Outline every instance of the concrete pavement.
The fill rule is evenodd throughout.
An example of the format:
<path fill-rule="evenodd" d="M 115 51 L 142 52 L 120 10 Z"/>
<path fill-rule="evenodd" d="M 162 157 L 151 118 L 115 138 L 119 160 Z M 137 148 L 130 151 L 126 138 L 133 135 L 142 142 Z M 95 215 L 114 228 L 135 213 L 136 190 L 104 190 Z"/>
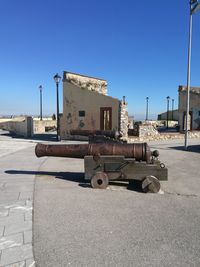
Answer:
<path fill-rule="evenodd" d="M 0 266 L 25 267 L 32 267 L 36 265 L 33 257 L 32 242 L 32 219 L 33 199 L 33 195 L 35 175 L 33 174 L 26 174 L 22 175 L 16 172 L 19 170 L 36 170 L 44 160 L 44 159 L 39 160 L 35 158 L 34 151 L 35 143 L 21 139 L 14 139 L 9 136 L 5 132 L 1 131 L 0 140 Z"/>
<path fill-rule="evenodd" d="M 45 158 L 40 159 L 36 158 L 34 150 L 37 142 L 46 142 L 41 140 L 48 138 L 51 141 L 55 139 L 53 135 L 43 136 L 45 135 L 38 135 L 34 140 L 30 140 L 16 137 L 11 135 L 7 132 L 0 129 L 0 267 L 35 267 L 35 262 L 33 252 L 32 240 L 33 232 L 33 200 L 35 181 L 35 176 L 39 167 L 45 160 Z"/>
<path fill-rule="evenodd" d="M 25 267 L 73 266 L 194 266 L 200 266 L 200 230 L 199 225 L 200 217 L 199 212 L 200 206 L 199 195 L 200 181 L 199 177 L 200 167 L 199 163 L 200 149 L 200 140 L 190 140 L 190 144 L 195 144 L 188 153 L 182 150 L 180 140 L 171 142 L 151 143 L 152 148 L 159 149 L 163 161 L 169 169 L 169 181 L 161 183 L 164 194 L 145 194 L 135 191 L 127 190 L 126 185 L 110 185 L 107 190 L 95 190 L 85 183 L 83 177 L 83 160 L 79 159 L 51 158 L 36 158 L 34 154 L 35 141 L 12 138 L 8 136 L 0 135 L 0 266 Z M 31 214 L 34 205 L 34 215 Z M 34 185 L 35 192 L 33 197 Z"/>
<path fill-rule="evenodd" d="M 40 175 L 36 177 L 34 212 L 34 249 L 35 259 L 38 267 L 50 266 L 131 266 L 140 267 L 181 266 L 200 266 L 200 216 L 199 212 L 200 206 L 200 175 L 200 166 L 199 162 L 200 152 L 200 140 L 193 140 L 189 142 L 195 145 L 188 153 L 181 149 L 182 144 L 180 140 L 161 144 L 151 143 L 152 147 L 160 150 L 160 157 L 169 169 L 169 182 L 162 182 L 163 194 L 145 194 L 129 190 L 123 185 L 112 185 L 106 190 L 95 190 L 85 183 L 83 177 L 83 160 L 79 159 L 49 158 L 40 166 Z"/>

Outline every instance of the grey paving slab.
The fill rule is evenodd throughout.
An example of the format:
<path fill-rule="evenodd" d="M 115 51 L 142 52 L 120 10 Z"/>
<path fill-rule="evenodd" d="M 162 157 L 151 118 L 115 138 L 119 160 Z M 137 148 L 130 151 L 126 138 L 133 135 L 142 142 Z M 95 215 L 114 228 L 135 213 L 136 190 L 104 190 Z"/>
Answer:
<path fill-rule="evenodd" d="M 24 266 L 34 266 L 33 262 L 32 245 L 32 203 L 35 178 L 35 174 L 44 159 L 38 159 L 34 153 L 35 142 L 24 139 L 17 139 L 2 135 L 0 129 L 0 228 L 1 248 L 3 248 L 0 252 L 1 257 L 0 266 L 11 266 L 15 267 Z M 22 244 L 22 241 L 28 243 L 18 246 L 20 247 L 6 248 L 5 247 Z"/>
<path fill-rule="evenodd" d="M 22 262 L 15 263 L 8 265 L 2 267 L 26 267 L 26 262 L 24 261 Z"/>
<path fill-rule="evenodd" d="M 0 237 L 3 236 L 5 228 L 5 226 L 0 226 Z"/>
<path fill-rule="evenodd" d="M 10 235 L 16 233 L 32 230 L 32 221 L 23 221 L 23 224 L 22 222 L 18 222 L 14 223 L 11 225 L 7 225 L 5 226 L 5 230 L 4 235 L 7 236 L 5 235 Z"/>
<path fill-rule="evenodd" d="M 9 214 L 20 213 L 25 213 L 29 211 L 32 211 L 32 206 L 28 205 L 16 205 L 12 207 L 9 209 Z"/>
<path fill-rule="evenodd" d="M 31 207 L 33 206 L 33 201 L 28 199 L 25 201 L 26 206 Z"/>
<path fill-rule="evenodd" d="M 0 218 L 0 226 L 11 225 L 18 223 L 23 223 L 24 221 L 24 215 L 22 214 L 10 214 L 12 215 L 1 217 Z"/>
<path fill-rule="evenodd" d="M 33 190 L 34 184 L 33 182 L 25 182 L 23 183 L 5 183 L 3 188 L 1 188 L 2 191 L 9 192 L 18 192 L 29 191 Z"/>
<path fill-rule="evenodd" d="M 25 192 L 20 192 L 19 199 L 20 200 L 32 200 L 33 198 L 33 191 L 23 191 Z"/>
<path fill-rule="evenodd" d="M 33 242 L 32 241 L 32 230 L 28 231 L 24 231 L 24 242 L 25 244 Z"/>
<path fill-rule="evenodd" d="M 10 210 L 8 209 L 13 208 L 17 206 L 21 206 L 26 205 L 26 201 L 24 200 L 10 201 L 8 200 L 7 202 L 0 204 L 0 211 L 3 210 L 1 211 L 6 210 Z"/>
<path fill-rule="evenodd" d="M 36 265 L 35 260 L 33 258 L 31 259 L 26 260 L 26 267 L 35 267 Z"/>
<path fill-rule="evenodd" d="M 23 245 L 23 233 L 19 233 L 17 234 L 6 236 L 4 236 L 0 238 L 0 250 L 3 250 L 9 248 Z"/>
<path fill-rule="evenodd" d="M 17 201 L 19 197 L 19 192 L 17 192 L 19 191 L 15 192 L 10 193 L 12 192 L 6 192 L 1 190 L 0 199 L 0 204 L 7 203 L 5 202 L 12 201 Z"/>
<path fill-rule="evenodd" d="M 27 259 L 33 258 L 32 247 L 32 245 L 30 244 L 27 244 L 17 247 L 10 248 L 2 250 L 2 253 L 0 262 L 0 266 L 8 265 L 11 264 L 23 261 Z"/>
<path fill-rule="evenodd" d="M 32 210 L 27 212 L 24 214 L 24 217 L 25 221 L 32 220 Z"/>
<path fill-rule="evenodd" d="M 0 218 L 3 217 L 8 216 L 9 210 L 8 209 L 4 209 L 0 208 Z"/>

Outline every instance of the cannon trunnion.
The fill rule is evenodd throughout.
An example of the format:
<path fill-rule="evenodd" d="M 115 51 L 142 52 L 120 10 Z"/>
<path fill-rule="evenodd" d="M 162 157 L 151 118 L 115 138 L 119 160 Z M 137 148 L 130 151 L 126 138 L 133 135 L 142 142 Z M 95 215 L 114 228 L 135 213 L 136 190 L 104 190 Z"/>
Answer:
<path fill-rule="evenodd" d="M 110 181 L 119 180 L 117 181 L 128 180 L 128 181 L 135 180 L 140 181 L 144 192 L 158 192 L 160 189 L 160 184 L 159 180 L 168 180 L 168 170 L 158 159 L 158 151 L 151 152 L 149 146 L 145 143 L 123 144 L 115 143 L 117 144 L 104 143 L 106 144 L 91 144 L 69 145 L 55 145 L 37 144 L 35 150 L 36 156 L 40 157 L 45 156 L 80 158 L 84 158 L 85 174 L 85 180 L 90 181 L 93 188 L 105 189 L 108 185 Z"/>

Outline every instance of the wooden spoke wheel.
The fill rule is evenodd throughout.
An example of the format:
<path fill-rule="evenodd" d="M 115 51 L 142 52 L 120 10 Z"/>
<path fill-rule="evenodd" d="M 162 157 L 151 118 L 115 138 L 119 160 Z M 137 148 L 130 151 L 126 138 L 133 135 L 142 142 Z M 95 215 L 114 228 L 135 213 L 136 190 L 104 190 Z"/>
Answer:
<path fill-rule="evenodd" d="M 95 176 L 94 174 L 93 177 L 91 179 L 91 186 L 94 188 L 102 189 L 106 189 L 108 185 L 109 182 L 107 174 L 103 172 L 96 172 Z"/>
<path fill-rule="evenodd" d="M 143 192 L 148 193 L 158 193 L 160 189 L 160 183 L 158 179 L 156 177 L 152 176 L 146 176 L 144 180 L 142 182 L 142 188 Z"/>

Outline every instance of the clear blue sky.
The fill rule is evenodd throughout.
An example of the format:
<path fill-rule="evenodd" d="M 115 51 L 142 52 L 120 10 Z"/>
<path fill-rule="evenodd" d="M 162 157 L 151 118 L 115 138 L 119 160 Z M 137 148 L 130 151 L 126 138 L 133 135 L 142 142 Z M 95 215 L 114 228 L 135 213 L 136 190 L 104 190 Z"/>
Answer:
<path fill-rule="evenodd" d="M 178 85 L 186 83 L 188 34 L 189 24 L 189 0 L 169 0 L 165 1 L 157 0 L 146 0 L 140 1 L 130 0 L 33 0 L 1 0 L 0 17 L 0 34 L 1 38 L 0 47 L 0 114 L 39 114 L 39 92 L 38 88 L 40 84 L 44 87 L 43 98 L 43 113 L 52 115 L 56 110 L 56 92 L 53 77 L 57 72 L 62 76 L 63 71 L 65 70 L 102 78 L 108 81 L 108 94 L 121 99 L 124 94 L 128 102 L 129 114 L 141 120 L 145 115 L 145 97 L 149 97 L 150 118 L 166 110 L 166 96 L 174 97 L 176 107 L 178 103 Z M 192 86 L 200 86 L 199 64 L 200 60 L 199 50 L 200 44 L 200 12 L 193 16 L 192 72 L 191 81 Z M 62 112 L 62 85 L 60 85 L 60 108 Z"/>

